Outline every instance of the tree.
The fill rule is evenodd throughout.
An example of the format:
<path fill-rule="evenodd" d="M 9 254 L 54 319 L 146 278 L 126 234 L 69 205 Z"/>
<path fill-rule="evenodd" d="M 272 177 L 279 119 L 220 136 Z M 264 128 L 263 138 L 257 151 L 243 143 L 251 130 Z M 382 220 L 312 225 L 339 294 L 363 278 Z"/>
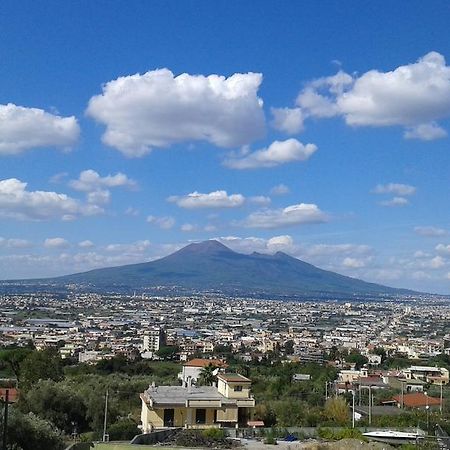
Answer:
<path fill-rule="evenodd" d="M 39 351 L 34 351 L 27 356 L 20 365 L 21 377 L 21 381 L 25 389 L 29 389 L 34 384 L 41 380 L 50 380 L 59 381 L 63 379 L 63 367 L 61 358 L 57 348 L 49 348 Z"/>
<path fill-rule="evenodd" d="M 294 352 L 294 342 L 293 340 L 289 340 L 285 342 L 284 346 L 284 350 L 286 355 L 292 355 Z"/>
<path fill-rule="evenodd" d="M 200 384 L 208 386 L 213 386 L 216 381 L 217 377 L 215 373 L 213 373 L 217 370 L 217 366 L 216 366 L 210 362 L 207 366 L 205 366 L 201 369 L 199 378 Z"/>
<path fill-rule="evenodd" d="M 333 421 L 339 425 L 345 425 L 349 418 L 349 409 L 347 404 L 343 397 L 332 397 L 326 400 L 324 411 L 324 414 L 326 418 Z"/>
<path fill-rule="evenodd" d="M 361 367 L 365 364 L 367 364 L 368 360 L 365 356 L 361 355 L 357 350 L 353 350 L 345 357 L 345 361 L 348 363 L 353 363 L 356 365 L 356 369 L 362 368 Z"/>
<path fill-rule="evenodd" d="M 10 369 L 18 380 L 20 379 L 21 369 L 21 365 L 25 358 L 31 353 L 32 353 L 32 349 L 28 348 L 12 348 L 10 349 L 4 349 L 0 351 L 0 360 L 4 362 Z"/>
<path fill-rule="evenodd" d="M 33 414 L 24 414 L 12 407 L 8 418 L 8 449 L 20 450 L 61 450 L 65 448 L 65 444 L 62 435 L 53 425 Z M 3 422 L 3 418 L 0 413 L 0 418 Z"/>
<path fill-rule="evenodd" d="M 179 351 L 178 347 L 172 346 L 162 346 L 156 353 L 157 356 L 165 360 L 170 360 L 174 359 L 175 355 Z"/>
<path fill-rule="evenodd" d="M 49 380 L 44 380 L 39 382 L 31 389 L 20 397 L 20 407 L 23 412 L 31 412 L 46 420 L 51 422 L 58 428 L 70 435 L 75 425 L 79 432 L 87 431 L 86 407 L 83 401 L 83 397 L 75 390 Z"/>

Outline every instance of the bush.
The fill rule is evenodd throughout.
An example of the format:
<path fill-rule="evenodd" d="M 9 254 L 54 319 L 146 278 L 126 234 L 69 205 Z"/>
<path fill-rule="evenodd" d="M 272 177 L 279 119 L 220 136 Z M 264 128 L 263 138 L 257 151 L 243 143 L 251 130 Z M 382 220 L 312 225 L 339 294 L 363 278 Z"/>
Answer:
<path fill-rule="evenodd" d="M 111 440 L 131 440 L 135 435 L 140 434 L 140 430 L 137 428 L 137 424 L 131 419 L 122 419 L 112 424 L 108 429 L 108 433 Z"/>
<path fill-rule="evenodd" d="M 323 439 L 330 440 L 354 439 L 365 440 L 362 433 L 359 429 L 348 428 L 344 428 L 335 430 L 328 428 L 319 428 L 317 431 L 318 436 Z"/>
<path fill-rule="evenodd" d="M 224 430 L 220 428 L 209 428 L 202 431 L 204 437 L 216 440 L 220 440 L 225 438 L 226 436 L 225 430 Z"/>

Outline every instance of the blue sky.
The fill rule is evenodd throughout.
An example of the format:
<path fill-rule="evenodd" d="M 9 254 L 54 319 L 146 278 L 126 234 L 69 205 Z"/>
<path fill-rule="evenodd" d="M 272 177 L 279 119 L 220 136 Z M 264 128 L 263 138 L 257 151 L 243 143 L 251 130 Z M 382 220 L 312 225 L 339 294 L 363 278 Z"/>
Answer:
<path fill-rule="evenodd" d="M 286 252 L 321 267 L 374 282 L 434 292 L 450 293 L 449 147 L 450 113 L 450 5 L 445 1 L 435 1 L 432 8 L 419 1 L 402 2 L 274 1 L 249 2 L 163 1 L 80 1 L 3 1 L 0 16 L 0 278 L 41 277 L 154 259 L 165 255 L 191 241 L 217 238 L 239 252 Z"/>

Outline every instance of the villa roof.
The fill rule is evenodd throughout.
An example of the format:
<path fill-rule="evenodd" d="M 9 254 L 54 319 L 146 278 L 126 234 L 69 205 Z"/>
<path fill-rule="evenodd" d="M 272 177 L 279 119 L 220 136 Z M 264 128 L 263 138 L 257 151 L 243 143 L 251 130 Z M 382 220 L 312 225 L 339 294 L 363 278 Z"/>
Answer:
<path fill-rule="evenodd" d="M 226 374 L 218 374 L 217 378 L 218 377 L 227 382 L 251 382 L 251 380 L 240 374 L 234 373 L 233 374 L 229 373 L 230 374 L 224 373 Z"/>
<path fill-rule="evenodd" d="M 194 400 L 211 401 L 218 400 L 224 403 L 234 404 L 236 400 L 228 399 L 219 393 L 216 387 L 212 386 L 193 386 L 189 387 L 177 386 L 160 386 L 156 387 L 151 387 L 143 394 L 155 404 L 160 405 L 185 405 L 187 400 Z"/>

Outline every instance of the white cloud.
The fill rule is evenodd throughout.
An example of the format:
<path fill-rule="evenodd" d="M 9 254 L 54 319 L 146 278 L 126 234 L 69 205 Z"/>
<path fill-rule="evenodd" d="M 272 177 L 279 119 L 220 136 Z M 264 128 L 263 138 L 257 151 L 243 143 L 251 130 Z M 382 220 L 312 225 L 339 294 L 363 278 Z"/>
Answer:
<path fill-rule="evenodd" d="M 45 239 L 44 243 L 44 247 L 49 248 L 53 248 L 57 249 L 66 248 L 70 246 L 69 242 L 65 239 L 60 237 L 56 237 L 54 238 L 49 238 Z"/>
<path fill-rule="evenodd" d="M 444 138 L 447 136 L 447 132 L 433 121 L 432 123 L 422 124 L 412 127 L 406 129 L 403 136 L 407 139 L 418 139 L 426 141 L 429 141 Z"/>
<path fill-rule="evenodd" d="M 187 209 L 214 208 L 233 208 L 242 206 L 245 201 L 245 197 L 240 194 L 232 194 L 228 195 L 226 191 L 222 190 L 218 190 L 210 193 L 200 193 L 196 191 L 184 196 L 170 196 L 167 201 L 175 203 L 180 207 Z"/>
<path fill-rule="evenodd" d="M 248 198 L 248 202 L 251 203 L 262 206 L 270 205 L 271 201 L 270 197 L 264 196 L 253 196 Z"/>
<path fill-rule="evenodd" d="M 273 116 L 272 126 L 276 129 L 283 132 L 287 134 L 296 134 L 302 132 L 304 128 L 303 123 L 303 116 L 301 108 L 271 108 L 271 112 Z"/>
<path fill-rule="evenodd" d="M 6 105 L 0 105 L 0 155 L 13 154 L 17 154 L 33 148 L 52 147 L 67 149 L 71 147 L 77 142 L 80 132 L 79 126 L 75 117 L 63 117 L 51 114 L 41 109 L 21 107 L 10 103 Z"/>
<path fill-rule="evenodd" d="M 274 141 L 269 147 L 261 149 L 240 157 L 233 156 L 224 161 L 225 166 L 235 169 L 243 169 L 268 168 L 296 161 L 305 161 L 317 150 L 317 146 L 313 144 L 303 144 L 294 138 L 283 141 Z"/>
<path fill-rule="evenodd" d="M 304 252 L 306 256 L 315 258 L 316 257 L 327 257 L 325 258 L 336 256 L 340 257 L 347 256 L 353 257 L 354 256 L 366 256 L 371 254 L 373 250 L 370 246 L 361 244 L 316 244 L 308 247 Z"/>
<path fill-rule="evenodd" d="M 290 253 L 294 252 L 296 247 L 291 236 L 287 235 L 280 235 L 282 236 L 277 236 L 267 239 L 255 237 L 247 237 L 243 238 L 235 236 L 227 236 L 214 238 L 235 251 L 246 254 L 255 252 L 272 254 L 278 251 L 285 251 Z"/>
<path fill-rule="evenodd" d="M 0 237 L 0 246 L 3 246 L 9 248 L 20 249 L 32 247 L 33 244 L 29 241 L 24 239 L 17 238 L 13 238 L 7 239 Z"/>
<path fill-rule="evenodd" d="M 321 223 L 328 221 L 328 217 L 325 213 L 321 211 L 317 205 L 301 203 L 301 204 L 292 205 L 282 209 L 266 209 L 252 213 L 242 222 L 243 226 L 251 228 L 264 228 L 268 229 L 306 224 Z"/>
<path fill-rule="evenodd" d="M 391 207 L 400 207 L 408 205 L 409 203 L 408 199 L 407 199 L 403 197 L 393 197 L 392 199 L 384 201 L 379 202 L 380 206 Z"/>
<path fill-rule="evenodd" d="M 172 217 L 168 216 L 156 217 L 158 216 L 149 215 L 146 220 L 149 223 L 157 226 L 162 229 L 166 230 L 172 228 L 175 224 L 175 219 Z"/>
<path fill-rule="evenodd" d="M 366 266 L 366 264 L 365 260 L 356 258 L 349 257 L 345 257 L 342 263 L 344 267 L 354 269 L 362 268 Z"/>
<path fill-rule="evenodd" d="M 136 182 L 120 172 L 114 175 L 108 175 L 102 178 L 96 171 L 89 169 L 81 172 L 78 179 L 70 181 L 69 185 L 75 190 L 85 192 L 92 192 L 101 189 L 108 188 L 121 187 L 136 188 Z"/>
<path fill-rule="evenodd" d="M 86 197 L 89 204 L 98 205 L 104 205 L 110 202 L 111 194 L 109 190 L 95 190 L 97 191 L 89 192 Z"/>
<path fill-rule="evenodd" d="M 447 230 L 440 228 L 432 226 L 418 226 L 414 228 L 415 233 L 422 236 L 429 237 L 437 237 L 444 236 L 448 234 Z"/>
<path fill-rule="evenodd" d="M 176 76 L 169 69 L 160 69 L 144 73 L 121 77 L 106 83 L 103 87 L 103 94 L 91 97 L 86 114 L 107 126 L 103 138 L 104 143 L 117 149 L 130 158 L 146 155 L 154 147 L 168 147 L 177 142 L 205 141 L 221 147 L 234 147 L 244 145 L 263 135 L 265 130 L 265 120 L 261 100 L 257 94 L 263 76 L 257 73 L 235 74 L 228 78 L 217 75 L 210 76 L 183 74 Z"/>
<path fill-rule="evenodd" d="M 437 52 L 430 52 L 414 63 L 397 67 L 394 71 L 384 72 L 371 70 L 358 77 L 353 77 L 341 71 L 333 77 L 322 78 L 309 83 L 298 96 L 297 104 L 302 110 L 304 117 L 332 117 L 338 115 L 343 117 L 348 125 L 357 126 L 402 126 L 406 128 L 405 137 L 429 140 L 443 137 L 446 132 L 435 122 L 450 116 L 450 67 L 446 66 L 445 58 Z"/>
<path fill-rule="evenodd" d="M 399 196 L 407 196 L 412 195 L 416 192 L 416 188 L 410 185 L 397 183 L 389 183 L 387 184 L 378 184 L 372 191 L 372 193 L 379 194 L 391 194 Z"/>
<path fill-rule="evenodd" d="M 429 268 L 432 269 L 439 269 L 445 266 L 445 259 L 440 256 L 435 256 L 435 257 L 429 260 L 422 263 L 423 267 Z"/>
<path fill-rule="evenodd" d="M 283 184 L 280 184 L 273 187 L 270 192 L 273 195 L 284 195 L 290 193 L 290 191 L 289 187 Z"/>
<path fill-rule="evenodd" d="M 447 245 L 443 244 L 438 244 L 435 248 L 436 251 L 440 254 L 450 256 L 450 244 Z"/>
<path fill-rule="evenodd" d="M 27 183 L 14 178 L 0 180 L 0 217 L 12 218 L 23 220 L 48 220 L 53 219 L 72 220 L 79 216 L 99 214 L 104 210 L 94 205 L 83 204 L 76 200 L 64 194 L 48 191 L 26 191 Z"/>
<path fill-rule="evenodd" d="M 133 255 L 135 254 L 140 255 L 148 250 L 151 246 L 150 241 L 146 240 L 141 240 L 133 243 L 127 244 L 110 244 L 105 247 L 105 250 L 109 252 L 116 252 L 128 255 Z"/>
<path fill-rule="evenodd" d="M 78 245 L 81 248 L 91 248 L 95 246 L 95 245 L 92 241 L 88 240 L 84 240 L 84 241 L 79 242 Z"/>
<path fill-rule="evenodd" d="M 188 223 L 184 223 L 180 228 L 181 231 L 186 232 L 193 232 L 198 230 L 198 227 L 195 225 Z"/>

